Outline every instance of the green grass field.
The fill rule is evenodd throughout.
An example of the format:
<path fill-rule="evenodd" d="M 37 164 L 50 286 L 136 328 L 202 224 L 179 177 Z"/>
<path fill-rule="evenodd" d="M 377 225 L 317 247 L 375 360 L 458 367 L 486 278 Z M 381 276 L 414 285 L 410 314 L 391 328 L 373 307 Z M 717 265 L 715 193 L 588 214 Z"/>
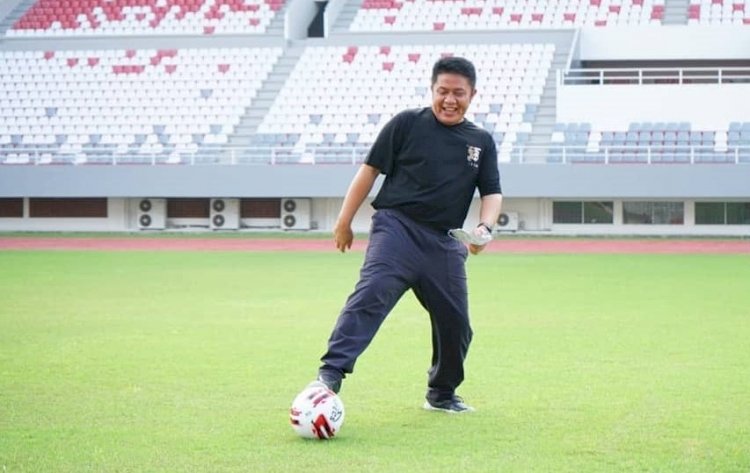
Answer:
<path fill-rule="evenodd" d="M 289 403 L 313 376 L 330 330 L 357 277 L 363 253 L 309 253 L 47 252 L 0 252 L 0 472 L 189 472 L 245 471 L 249 472 L 750 472 L 750 255 L 482 255 L 468 261 L 474 340 L 467 364 L 467 379 L 459 391 L 478 411 L 470 415 L 453 416 L 421 410 L 431 349 L 427 316 L 409 293 L 397 306 L 341 391 L 347 417 L 339 437 L 327 443 L 297 439 L 288 422 Z"/>

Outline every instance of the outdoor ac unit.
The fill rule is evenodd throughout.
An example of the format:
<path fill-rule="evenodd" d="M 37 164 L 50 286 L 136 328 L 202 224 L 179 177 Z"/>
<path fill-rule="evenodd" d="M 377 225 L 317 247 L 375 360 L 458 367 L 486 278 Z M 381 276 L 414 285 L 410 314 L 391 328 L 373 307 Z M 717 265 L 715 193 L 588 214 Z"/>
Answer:
<path fill-rule="evenodd" d="M 240 204 L 239 199 L 230 199 L 219 198 L 210 200 L 210 229 L 219 230 L 229 229 L 234 230 L 239 229 L 240 225 Z"/>
<path fill-rule="evenodd" d="M 496 227 L 497 231 L 517 231 L 519 226 L 519 220 L 518 213 L 514 212 L 506 212 L 500 214 Z"/>
<path fill-rule="evenodd" d="M 310 222 L 311 218 L 311 200 L 302 198 L 283 198 L 281 201 L 281 228 L 285 230 L 309 230 L 311 226 Z"/>
<path fill-rule="evenodd" d="M 166 199 L 143 198 L 138 201 L 137 216 L 137 222 L 138 228 L 144 230 L 148 229 L 159 230 L 166 228 L 166 219 L 167 215 L 166 208 L 167 208 Z"/>

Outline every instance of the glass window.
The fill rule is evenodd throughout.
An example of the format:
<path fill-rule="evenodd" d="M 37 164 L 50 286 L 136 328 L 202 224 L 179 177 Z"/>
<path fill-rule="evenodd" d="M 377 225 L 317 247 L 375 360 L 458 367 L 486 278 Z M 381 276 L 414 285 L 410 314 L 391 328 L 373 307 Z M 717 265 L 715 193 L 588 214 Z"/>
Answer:
<path fill-rule="evenodd" d="M 750 224 L 750 202 L 728 202 L 726 205 L 726 224 L 745 225 Z"/>
<path fill-rule="evenodd" d="M 553 223 L 558 224 L 578 224 L 582 223 L 582 206 L 580 201 L 574 202 L 553 202 Z"/>
<path fill-rule="evenodd" d="M 584 223 L 591 224 L 613 224 L 613 202 L 583 202 L 583 207 Z"/>
<path fill-rule="evenodd" d="M 558 202 L 553 202 L 553 223 L 558 224 L 609 224 L 613 223 L 613 202 L 583 201 L 562 201 Z"/>
<path fill-rule="evenodd" d="M 712 225 L 725 223 L 725 206 L 723 202 L 695 202 L 695 224 L 707 224 Z"/>
<path fill-rule="evenodd" d="M 725 224 L 736 225 L 750 225 L 750 202 L 695 202 L 695 224 L 721 225 Z"/>
<path fill-rule="evenodd" d="M 640 202 L 623 202 L 623 218 L 625 224 L 665 224 L 680 225 L 684 223 L 684 204 L 681 202 Z"/>

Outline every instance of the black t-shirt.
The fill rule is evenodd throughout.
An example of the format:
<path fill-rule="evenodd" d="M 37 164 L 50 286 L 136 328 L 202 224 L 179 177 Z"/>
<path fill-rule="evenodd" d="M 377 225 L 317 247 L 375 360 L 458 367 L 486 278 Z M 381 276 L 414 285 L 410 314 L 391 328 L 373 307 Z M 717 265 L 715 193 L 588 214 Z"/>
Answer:
<path fill-rule="evenodd" d="M 398 114 L 386 124 L 379 134 L 366 159 L 366 163 L 376 168 L 387 176 L 372 205 L 375 209 L 388 208 L 397 209 L 418 222 L 441 231 L 462 226 L 468 212 L 474 193 L 478 187 L 481 196 L 501 192 L 495 142 L 491 135 L 468 120 L 453 126 L 447 126 L 439 123 L 430 107 L 420 109 L 406 110 Z"/>

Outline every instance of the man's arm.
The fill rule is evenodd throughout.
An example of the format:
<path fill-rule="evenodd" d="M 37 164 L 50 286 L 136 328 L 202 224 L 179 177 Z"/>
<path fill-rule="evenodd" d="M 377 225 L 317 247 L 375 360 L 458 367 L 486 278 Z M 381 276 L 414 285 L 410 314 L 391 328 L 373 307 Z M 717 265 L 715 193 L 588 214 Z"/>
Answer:
<path fill-rule="evenodd" d="M 334 228 L 334 239 L 337 247 L 342 253 L 351 248 L 353 240 L 353 233 L 351 227 L 354 216 L 368 195 L 372 188 L 376 179 L 380 173 L 378 169 L 367 164 L 362 164 L 349 186 L 336 222 Z"/>
<path fill-rule="evenodd" d="M 499 218 L 502 206 L 502 194 L 489 194 L 481 197 L 480 212 L 480 225 L 474 229 L 475 234 L 480 235 L 491 232 L 487 229 L 494 229 L 495 224 Z M 476 245 L 470 244 L 469 247 L 470 252 L 475 255 L 482 251 L 485 245 Z"/>

